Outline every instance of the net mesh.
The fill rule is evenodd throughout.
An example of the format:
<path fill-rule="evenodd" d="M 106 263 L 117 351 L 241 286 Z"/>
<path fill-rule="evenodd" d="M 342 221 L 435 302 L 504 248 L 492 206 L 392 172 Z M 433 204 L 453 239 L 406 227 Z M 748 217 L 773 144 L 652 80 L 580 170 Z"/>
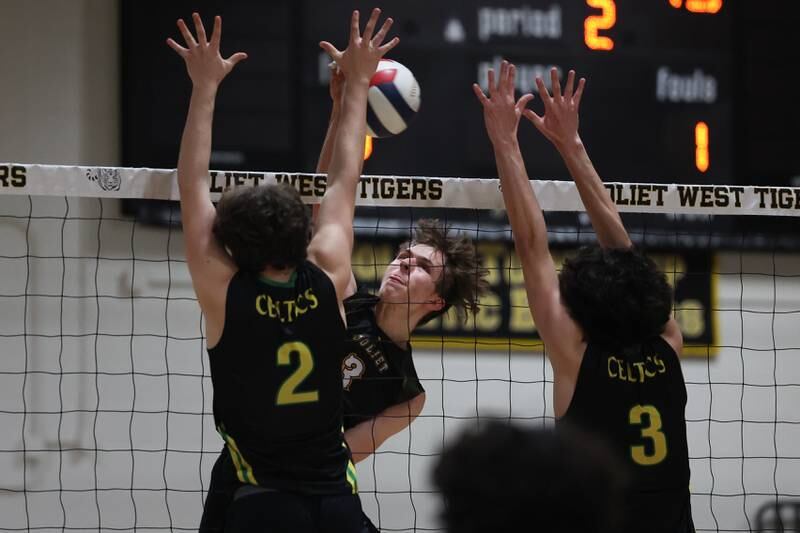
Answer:
<path fill-rule="evenodd" d="M 96 193 L 0 195 L 0 422 L 0 531 L 197 530 L 212 465 L 223 444 L 213 428 L 211 384 L 203 339 L 203 324 L 186 269 L 178 209 L 173 206 L 159 210 L 160 227 L 122 213 L 119 200 L 95 196 L 150 197 L 125 191 L 124 178 L 119 192 L 96 188 Z M 728 211 L 657 219 L 635 214 L 624 216 L 636 241 L 646 245 L 675 288 L 675 313 L 690 347 L 682 363 L 688 392 L 687 420 L 694 518 L 698 531 L 775 531 L 792 525 L 800 496 L 800 343 L 796 332 L 800 311 L 800 257 L 786 244 L 750 232 L 757 215 L 739 216 L 731 205 Z M 358 208 L 353 268 L 361 283 L 376 285 L 398 242 L 410 237 L 416 219 L 433 215 L 476 240 L 489 268 L 491 289 L 478 316 L 465 321 L 450 315 L 416 332 L 415 365 L 428 395 L 425 410 L 417 420 L 357 467 L 364 510 L 383 531 L 440 531 L 438 498 L 429 475 L 443 444 L 466 428 L 494 417 L 531 425 L 552 423 L 552 374 L 530 318 L 512 236 L 501 210 L 404 205 L 403 199 L 383 198 L 384 206 Z M 593 237 L 581 215 L 561 211 L 546 213 L 556 263 Z M 75 175 L 94 186 L 87 169 L 62 168 L 59 175 Z M 484 189 L 463 184 L 468 196 L 482 197 Z"/>

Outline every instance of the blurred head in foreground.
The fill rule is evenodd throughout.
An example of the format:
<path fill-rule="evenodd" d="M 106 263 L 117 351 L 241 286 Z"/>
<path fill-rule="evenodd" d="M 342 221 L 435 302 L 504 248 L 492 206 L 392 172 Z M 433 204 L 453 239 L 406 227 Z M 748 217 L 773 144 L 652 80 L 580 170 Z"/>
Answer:
<path fill-rule="evenodd" d="M 434 472 L 434 481 L 444 497 L 443 520 L 448 533 L 509 532 L 610 532 L 619 530 L 622 518 L 619 511 L 627 476 L 623 467 L 601 441 L 574 428 L 560 425 L 557 429 L 530 429 L 507 423 L 492 422 L 482 425 L 480 430 L 467 432 L 446 447 Z"/>

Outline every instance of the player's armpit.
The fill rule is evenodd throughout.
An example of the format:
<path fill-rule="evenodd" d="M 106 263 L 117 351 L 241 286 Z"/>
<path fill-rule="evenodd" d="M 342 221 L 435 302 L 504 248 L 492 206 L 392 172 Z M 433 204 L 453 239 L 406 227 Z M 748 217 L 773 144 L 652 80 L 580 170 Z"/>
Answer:
<path fill-rule="evenodd" d="M 425 393 L 421 393 L 412 399 L 390 407 L 374 417 L 355 426 L 345 432 L 345 437 L 352 454 L 353 462 L 357 463 L 365 459 L 387 440 L 392 436 L 407 428 L 421 412 L 425 403 Z"/>

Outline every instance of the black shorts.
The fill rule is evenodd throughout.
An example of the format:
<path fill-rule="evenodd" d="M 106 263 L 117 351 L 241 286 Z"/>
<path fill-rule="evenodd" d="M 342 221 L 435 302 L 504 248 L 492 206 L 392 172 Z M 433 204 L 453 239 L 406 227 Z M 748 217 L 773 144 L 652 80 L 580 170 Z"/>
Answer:
<path fill-rule="evenodd" d="M 222 533 L 233 530 L 227 523 L 229 510 L 232 505 L 237 490 L 245 485 L 240 482 L 236 476 L 235 469 L 227 447 L 223 448 L 212 469 L 211 478 L 198 533 Z M 361 509 L 359 500 L 358 507 L 358 513 L 361 517 L 361 529 L 354 530 L 365 533 L 380 533 Z"/>
<path fill-rule="evenodd" d="M 304 495 L 245 486 L 238 490 L 230 506 L 226 522 L 226 533 L 364 533 L 368 531 L 365 526 L 359 496 L 352 494 L 330 495 Z"/>
<path fill-rule="evenodd" d="M 691 498 L 687 489 L 676 490 L 633 494 L 626 495 L 626 503 L 624 507 L 626 526 L 623 533 L 640 533 L 644 531 L 651 533 L 695 533 L 691 509 Z"/>
<path fill-rule="evenodd" d="M 213 467 L 209 487 L 209 491 L 206 498 L 199 529 L 199 533 L 223 533 L 225 529 L 227 513 L 236 491 L 242 484 L 237 478 L 235 468 L 226 445 L 222 450 Z"/>

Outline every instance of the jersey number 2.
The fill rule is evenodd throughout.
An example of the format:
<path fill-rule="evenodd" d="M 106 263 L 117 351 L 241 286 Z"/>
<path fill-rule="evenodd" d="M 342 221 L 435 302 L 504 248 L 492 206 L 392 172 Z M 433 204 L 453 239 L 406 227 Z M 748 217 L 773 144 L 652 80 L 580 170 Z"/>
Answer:
<path fill-rule="evenodd" d="M 651 448 L 652 452 L 648 454 L 645 445 L 637 445 L 631 446 L 631 458 L 638 464 L 644 466 L 650 466 L 658 464 L 666 458 L 667 454 L 667 442 L 665 434 L 661 431 L 662 427 L 662 420 L 659 412 L 653 405 L 636 405 L 630 409 L 629 418 L 629 423 L 633 425 L 642 426 L 641 431 L 642 438 L 650 440 L 652 444 Z M 646 420 L 643 420 L 643 415 L 647 415 Z"/>
<path fill-rule="evenodd" d="M 292 361 L 291 355 L 296 353 L 299 365 L 282 384 L 278 391 L 276 405 L 280 406 L 314 402 L 318 401 L 318 390 L 300 392 L 296 390 L 314 369 L 314 361 L 310 350 L 303 342 L 288 342 L 281 345 L 277 352 L 277 365 L 282 366 L 290 365 Z"/>

